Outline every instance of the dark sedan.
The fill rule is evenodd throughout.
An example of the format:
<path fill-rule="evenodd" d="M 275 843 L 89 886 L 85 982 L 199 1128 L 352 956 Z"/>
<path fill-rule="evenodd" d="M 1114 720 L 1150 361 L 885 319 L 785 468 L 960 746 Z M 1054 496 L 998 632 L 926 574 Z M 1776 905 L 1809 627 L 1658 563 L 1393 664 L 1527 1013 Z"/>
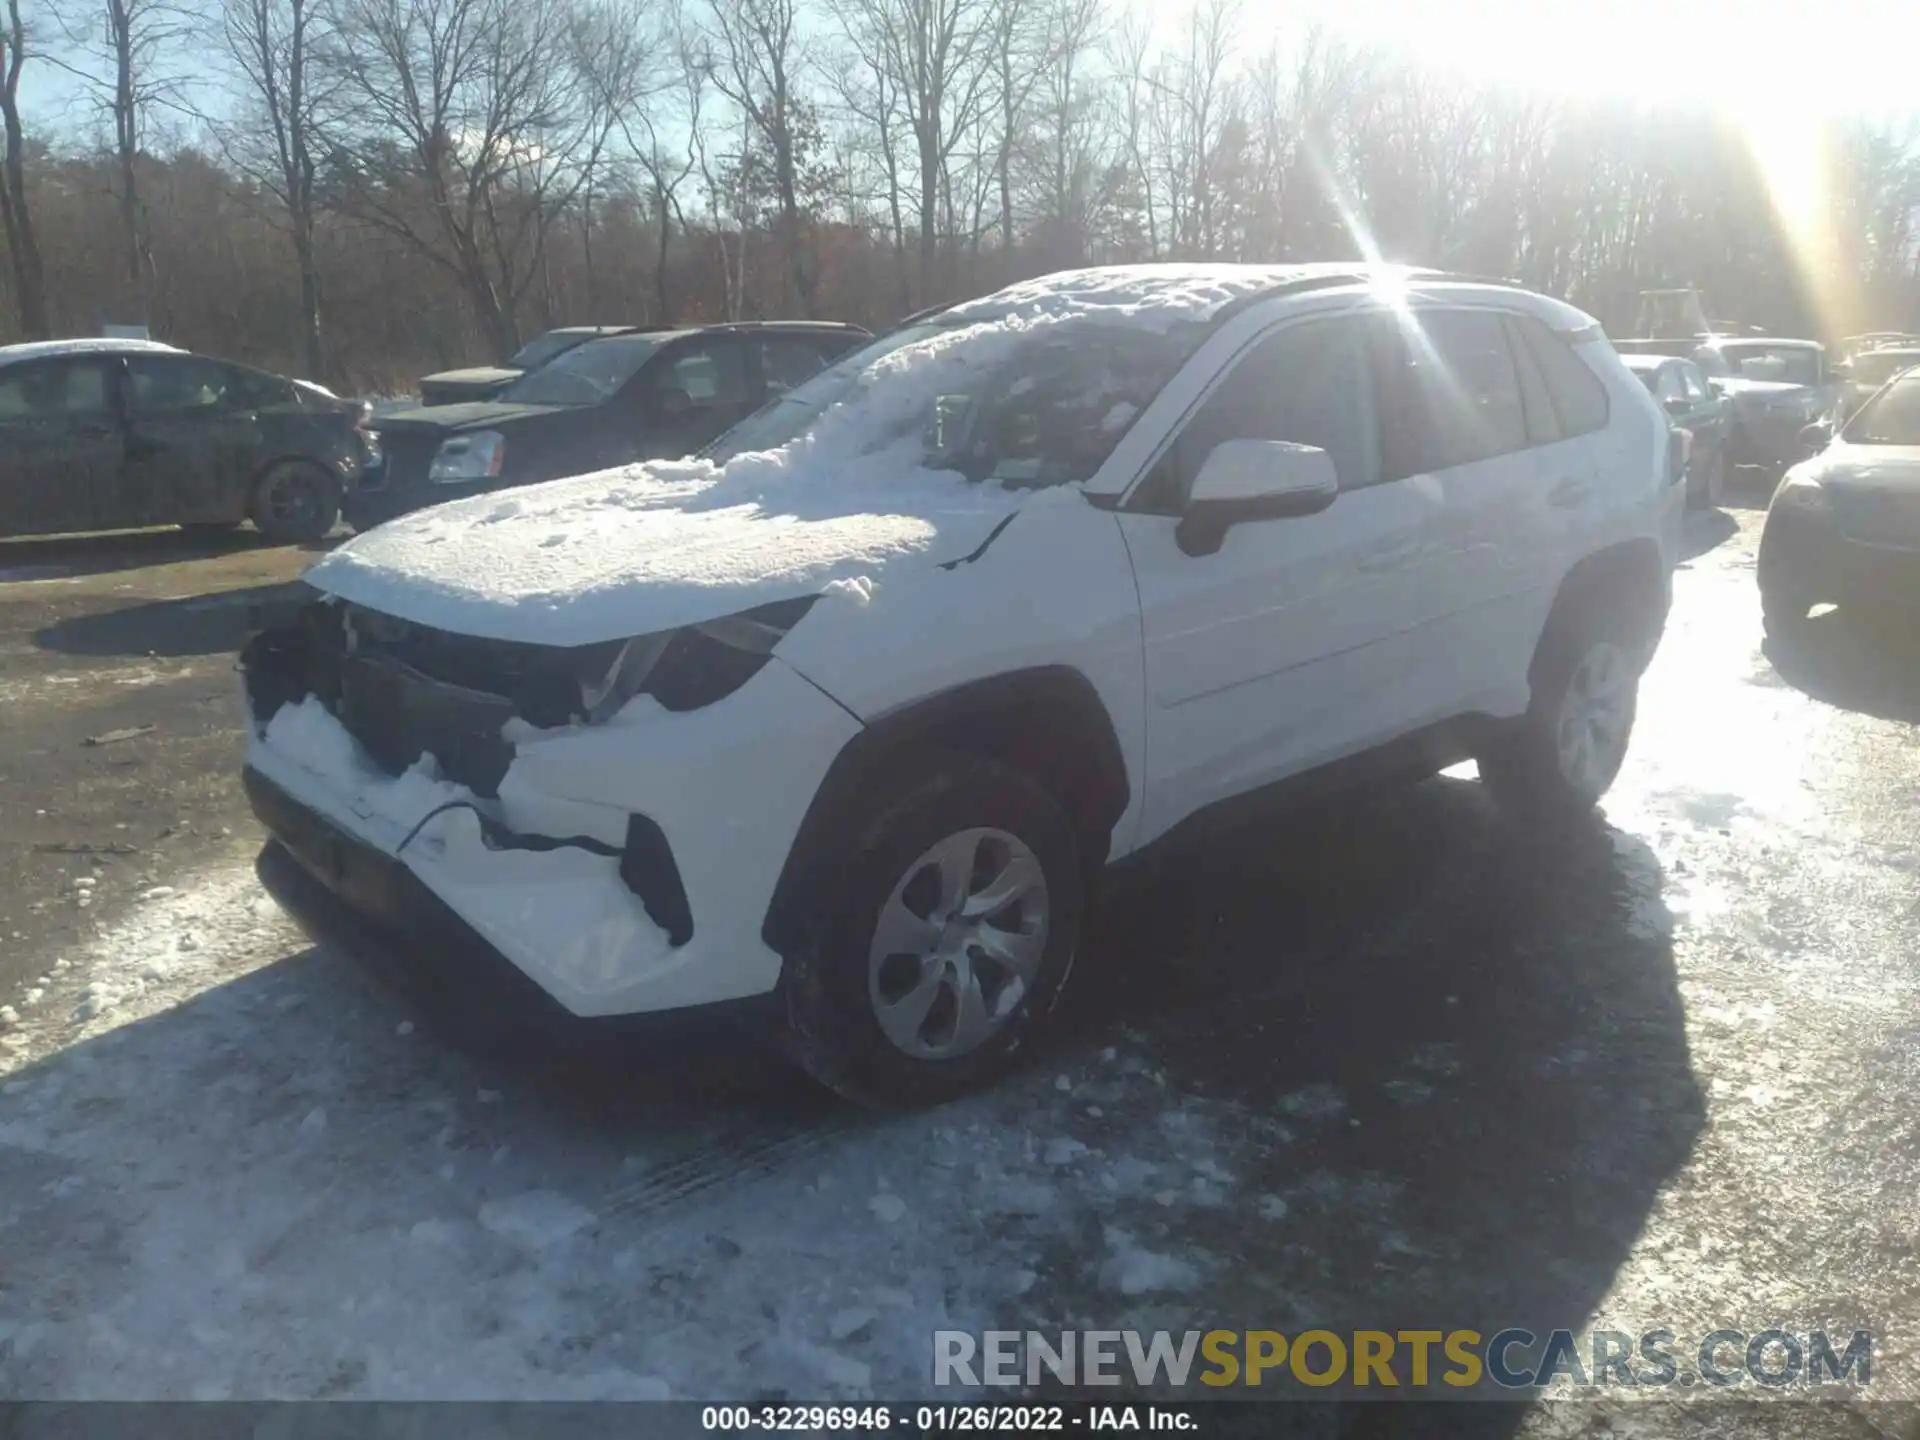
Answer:
<path fill-rule="evenodd" d="M 1698 506 L 1718 505 L 1725 482 L 1729 402 L 1715 391 L 1697 365 L 1685 359 L 1651 354 L 1629 354 L 1622 357 L 1627 366 L 1660 402 L 1675 426 L 1691 435 L 1687 476 L 1689 505 Z"/>
<path fill-rule="evenodd" d="M 859 327 L 821 322 L 759 322 L 690 330 L 621 333 L 596 339 L 571 349 L 515 382 L 497 401 L 415 409 L 383 415 L 376 421 L 385 454 L 384 466 L 370 472 L 348 503 L 347 518 L 358 528 L 455 497 L 592 471 L 638 460 L 681 457 L 701 448 L 767 401 L 799 384 L 843 353 L 871 337 Z"/>
<path fill-rule="evenodd" d="M 377 448 L 366 425 L 367 408 L 314 385 L 147 342 L 75 340 L 0 347 L 0 535 L 26 535 L 175 524 L 221 530 L 251 519 L 263 534 L 280 541 L 308 541 L 326 534 L 338 518 L 341 501 Z"/>
<path fill-rule="evenodd" d="M 436 373 L 422 378 L 419 383 L 421 405 L 428 406 L 452 404 L 495 398 L 525 373 L 535 369 L 582 343 L 607 335 L 630 332 L 634 327 L 605 327 L 583 326 L 552 329 L 519 348 L 504 365 L 475 367 Z"/>

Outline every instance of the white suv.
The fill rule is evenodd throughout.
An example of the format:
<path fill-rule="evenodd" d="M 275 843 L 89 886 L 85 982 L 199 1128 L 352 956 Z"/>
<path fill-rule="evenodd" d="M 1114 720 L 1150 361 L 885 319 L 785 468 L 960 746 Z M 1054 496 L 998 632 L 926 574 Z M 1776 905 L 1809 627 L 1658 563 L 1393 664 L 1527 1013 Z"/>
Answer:
<path fill-rule="evenodd" d="M 1058 274 L 911 321 L 775 401 L 697 459 L 591 474 L 423 511 L 353 539 L 309 572 L 319 597 L 244 652 L 250 723 L 246 779 L 260 818 L 294 857 L 361 912 L 458 919 L 574 1016 L 624 1015 L 764 997 L 808 1069 L 848 1094 L 897 1103 L 938 1098 L 1001 1069 L 1053 1007 L 1075 962 L 1089 886 L 1101 869 L 1169 841 L 1244 797 L 1332 775 L 1428 773 L 1472 756 L 1501 799 L 1541 818 L 1587 811 L 1612 782 L 1629 740 L 1638 679 L 1665 621 L 1683 501 L 1677 436 L 1588 315 L 1509 285 L 1399 268 L 1148 266 Z"/>

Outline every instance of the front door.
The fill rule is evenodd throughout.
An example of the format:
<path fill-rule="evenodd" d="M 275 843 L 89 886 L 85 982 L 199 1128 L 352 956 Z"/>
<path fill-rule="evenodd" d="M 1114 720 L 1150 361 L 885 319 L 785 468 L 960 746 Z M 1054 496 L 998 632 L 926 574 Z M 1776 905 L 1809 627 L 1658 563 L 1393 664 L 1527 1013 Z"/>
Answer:
<path fill-rule="evenodd" d="M 101 527 L 101 499 L 110 495 L 117 484 L 123 456 L 123 435 L 119 413 L 118 359 L 94 356 L 53 358 L 15 363 L 0 370 L 0 534 L 43 534 Z"/>
<path fill-rule="evenodd" d="M 148 355 L 128 357 L 128 460 L 118 502 L 126 524 L 159 524 L 238 519 L 245 512 L 246 486 L 267 457 L 263 450 L 255 395 L 245 373 L 212 360 L 191 356 Z"/>
<path fill-rule="evenodd" d="M 1141 838 L 1147 841 L 1209 804 L 1309 768 L 1390 723 L 1397 681 L 1378 666 L 1379 643 L 1407 626 L 1438 504 L 1430 486 L 1385 478 L 1376 416 L 1375 369 L 1385 336 L 1381 320 L 1352 314 L 1299 321 L 1255 342 L 1185 422 L 1176 438 L 1134 492 L 1119 517 L 1133 560 L 1141 598 L 1147 698 L 1147 786 Z M 1196 472 L 1217 443 L 1238 438 L 1284 440 L 1324 449 L 1334 461 L 1342 494 L 1321 514 L 1236 524 L 1213 555 L 1187 555 L 1175 540 L 1178 520 Z"/>
<path fill-rule="evenodd" d="M 703 448 L 759 406 L 750 388 L 746 354 L 740 339 L 731 335 L 716 335 L 678 344 L 649 363 L 617 403 L 627 407 L 635 429 L 636 459 L 678 459 Z"/>

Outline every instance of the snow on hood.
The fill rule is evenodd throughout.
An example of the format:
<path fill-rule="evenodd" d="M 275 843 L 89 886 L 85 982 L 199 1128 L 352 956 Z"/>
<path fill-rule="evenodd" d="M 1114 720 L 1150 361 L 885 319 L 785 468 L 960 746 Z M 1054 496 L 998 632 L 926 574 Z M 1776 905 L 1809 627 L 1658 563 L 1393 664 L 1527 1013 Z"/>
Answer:
<path fill-rule="evenodd" d="M 350 541 L 314 567 L 306 579 L 324 591 L 404 619 L 474 636 L 572 646 L 669 629 L 820 590 L 836 580 L 872 579 L 900 562 L 954 559 L 975 549 L 1022 497 L 941 477 L 902 475 L 895 496 L 857 498 L 828 485 L 809 493 L 803 477 L 754 476 L 784 457 L 773 451 L 720 468 L 704 462 L 659 463 L 601 472 L 456 501 L 396 519 Z"/>
<path fill-rule="evenodd" d="M 823 589 L 835 581 L 878 581 L 891 566 L 936 564 L 976 550 L 1001 520 L 1033 496 L 922 467 L 924 425 L 935 397 L 975 380 L 1052 317 L 962 326 L 888 353 L 859 370 L 859 386 L 784 447 L 733 455 L 725 464 L 694 460 L 642 464 L 468 498 L 400 517 L 346 543 L 308 572 L 310 583 L 337 596 L 420 623 L 493 638 L 570 646 L 664 630 Z"/>

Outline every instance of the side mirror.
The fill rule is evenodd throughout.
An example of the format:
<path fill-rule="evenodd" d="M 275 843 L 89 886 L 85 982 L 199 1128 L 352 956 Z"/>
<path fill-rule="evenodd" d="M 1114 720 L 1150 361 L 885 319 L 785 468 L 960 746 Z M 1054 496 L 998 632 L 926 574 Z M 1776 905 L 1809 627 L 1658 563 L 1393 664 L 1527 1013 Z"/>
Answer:
<path fill-rule="evenodd" d="M 1663 403 L 1666 410 L 1670 413 L 1677 414 L 1686 412 L 1690 408 L 1690 402 L 1684 395 L 1668 397 Z"/>
<path fill-rule="evenodd" d="M 1207 456 L 1194 480 L 1184 514 L 1176 530 L 1176 540 L 1185 554 L 1199 556 L 1218 552 L 1229 529 L 1242 522 L 1310 515 L 1328 508 L 1339 495 L 1338 476 L 1331 458 L 1324 450 L 1288 442 L 1242 439 L 1222 442 Z"/>
<path fill-rule="evenodd" d="M 1830 368 L 1832 377 L 1843 380 L 1850 378 L 1853 372 L 1853 366 L 1850 360 L 1843 359 L 1833 363 Z"/>
<path fill-rule="evenodd" d="M 1811 423 L 1802 428 L 1798 438 L 1809 455 L 1817 454 L 1825 450 L 1832 443 L 1834 436 L 1833 426 L 1829 420 L 1820 420 Z"/>

